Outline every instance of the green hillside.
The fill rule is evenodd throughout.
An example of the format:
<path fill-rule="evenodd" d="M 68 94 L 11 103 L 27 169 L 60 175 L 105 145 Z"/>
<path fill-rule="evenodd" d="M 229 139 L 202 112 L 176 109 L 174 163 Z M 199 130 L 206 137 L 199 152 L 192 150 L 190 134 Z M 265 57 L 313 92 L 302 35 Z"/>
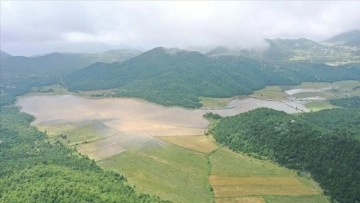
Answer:
<path fill-rule="evenodd" d="M 212 130 L 215 138 L 218 142 L 238 152 L 244 152 L 259 157 L 266 157 L 275 161 L 289 168 L 294 169 L 304 172 L 309 172 L 312 178 L 319 183 L 324 190 L 325 194 L 331 197 L 332 201 L 337 202 L 356 202 L 360 201 L 360 164 L 359 160 L 360 148 L 360 142 L 358 138 L 360 131 L 358 123 L 360 112 L 354 109 L 348 110 L 336 109 L 320 111 L 315 113 L 305 114 L 299 116 L 286 114 L 286 113 L 265 108 L 261 108 L 232 117 L 222 118 Z"/>
<path fill-rule="evenodd" d="M 115 63 L 109 64 L 101 63 L 97 63 L 70 74 L 64 78 L 64 82 L 71 91 L 113 89 L 116 95 L 121 96 L 138 97 L 149 101 L 166 105 L 176 105 L 194 108 L 201 106 L 198 97 L 229 97 L 244 94 L 248 94 L 267 85 L 291 85 L 298 84 L 305 81 L 332 81 L 348 79 L 360 79 L 360 66 L 356 64 L 340 66 L 335 68 L 322 64 L 318 64 L 302 62 L 286 62 L 279 64 L 275 64 L 262 61 L 235 56 L 223 56 L 215 58 L 210 58 L 198 52 L 192 52 L 176 49 L 156 48 L 122 63 Z"/>
<path fill-rule="evenodd" d="M 116 61 L 121 62 L 138 55 L 141 51 L 121 49 L 123 50 L 113 50 L 100 53 L 85 54 L 77 53 L 53 53 L 40 56 L 27 57 L 21 56 L 8 56 L 5 52 L 1 52 L 1 57 L 0 70 L 0 104 L 10 104 L 15 97 L 31 91 L 32 87 L 37 87 L 55 84 L 61 84 L 62 82 L 59 78 L 69 73 L 99 61 L 104 62 L 112 62 Z"/>

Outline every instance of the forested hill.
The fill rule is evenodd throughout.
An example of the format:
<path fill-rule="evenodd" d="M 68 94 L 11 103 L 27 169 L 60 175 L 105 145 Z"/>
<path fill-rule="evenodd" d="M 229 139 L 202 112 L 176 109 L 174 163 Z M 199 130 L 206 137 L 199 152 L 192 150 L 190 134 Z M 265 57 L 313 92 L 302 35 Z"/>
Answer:
<path fill-rule="evenodd" d="M 300 115 L 289 115 L 283 112 L 273 110 L 265 108 L 261 108 L 235 116 L 220 119 L 212 131 L 216 140 L 220 143 L 230 148 L 235 151 L 248 153 L 266 157 L 275 161 L 286 167 L 310 173 L 313 179 L 319 183 L 324 190 L 325 194 L 330 196 L 333 202 L 351 203 L 360 202 L 360 142 L 359 138 L 360 132 L 359 121 L 360 109 L 335 109 Z"/>
<path fill-rule="evenodd" d="M 70 74 L 64 78 L 64 81 L 71 91 L 107 89 L 116 89 L 118 95 L 123 96 L 139 97 L 149 101 L 166 105 L 176 105 L 188 107 L 201 107 L 198 97 L 202 96 L 209 97 L 229 97 L 242 94 L 248 94 L 267 85 L 294 85 L 306 81 L 332 81 L 350 79 L 360 79 L 360 64 L 350 64 L 336 67 L 336 68 L 322 64 L 318 64 L 303 62 L 292 62 L 272 63 L 235 56 L 226 56 L 210 58 L 198 52 L 193 52 L 176 49 L 156 48 L 122 63 L 115 63 L 109 64 L 101 63 L 97 63 Z"/>
<path fill-rule="evenodd" d="M 4 52 L 1 52 L 1 61 L 0 68 L 2 73 L 11 74 L 16 74 L 25 75 L 29 74 L 33 75 L 50 76 L 60 76 L 82 68 L 86 66 L 90 65 L 96 62 L 121 62 L 129 59 L 138 55 L 143 52 L 135 50 L 129 50 L 123 49 L 121 50 L 114 50 L 98 53 L 59 53 L 57 52 L 39 56 L 33 56 L 29 57 L 21 56 L 13 56 L 9 55 Z"/>

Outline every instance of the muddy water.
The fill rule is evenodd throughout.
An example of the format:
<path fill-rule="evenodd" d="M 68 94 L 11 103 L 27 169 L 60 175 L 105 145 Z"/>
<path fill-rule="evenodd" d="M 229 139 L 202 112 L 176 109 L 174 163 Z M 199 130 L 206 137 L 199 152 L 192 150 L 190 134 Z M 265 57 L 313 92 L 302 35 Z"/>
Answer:
<path fill-rule="evenodd" d="M 36 125 L 46 125 L 50 127 L 55 123 L 77 123 L 90 120 L 97 120 L 101 122 L 112 131 L 116 133 L 91 143 L 86 143 L 78 148 L 96 160 L 100 160 L 124 151 L 134 145 L 143 144 L 149 142 L 162 142 L 153 136 L 174 135 L 202 135 L 209 123 L 201 116 L 210 111 L 225 116 L 229 116 L 248 111 L 260 107 L 266 107 L 284 111 L 290 113 L 294 113 L 306 109 L 301 103 L 288 101 L 268 101 L 251 98 L 231 101 L 226 108 L 215 110 L 205 110 L 201 109 L 193 110 L 176 107 L 167 107 L 139 100 L 126 98 L 87 98 L 71 95 L 54 95 L 40 96 L 33 95 L 18 98 L 17 105 L 21 107 L 21 111 L 34 115 L 36 119 L 33 124 Z"/>

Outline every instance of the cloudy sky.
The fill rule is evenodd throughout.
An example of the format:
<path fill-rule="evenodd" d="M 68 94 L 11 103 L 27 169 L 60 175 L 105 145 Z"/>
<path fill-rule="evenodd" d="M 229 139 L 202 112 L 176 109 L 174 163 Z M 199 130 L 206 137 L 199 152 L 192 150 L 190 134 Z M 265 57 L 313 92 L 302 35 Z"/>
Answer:
<path fill-rule="evenodd" d="M 0 49 L 15 55 L 27 55 L 42 54 L 55 51 L 64 52 L 96 52 L 110 49 L 127 48 L 135 48 L 145 50 L 160 46 L 168 47 L 211 46 L 223 45 L 231 47 L 260 47 L 264 45 L 263 38 L 298 38 L 303 37 L 318 41 L 323 40 L 335 34 L 354 29 L 360 29 L 360 1 L 298 1 L 294 2 L 270 1 L 261 2 L 239 1 L 178 1 L 174 2 L 162 1 L 136 1 L 132 2 L 120 1 L 105 1 L 101 2 L 91 1 L 7 1 L 2 0 L 0 13 L 1 37 Z"/>

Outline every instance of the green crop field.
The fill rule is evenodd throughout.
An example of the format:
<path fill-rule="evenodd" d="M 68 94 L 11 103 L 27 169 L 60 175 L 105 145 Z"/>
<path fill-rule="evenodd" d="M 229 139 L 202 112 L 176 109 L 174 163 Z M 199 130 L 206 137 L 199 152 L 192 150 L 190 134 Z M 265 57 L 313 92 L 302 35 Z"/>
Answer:
<path fill-rule="evenodd" d="M 102 136 L 96 131 L 96 127 L 92 124 L 79 124 L 79 125 L 67 123 L 65 124 L 59 124 L 51 125 L 41 124 L 37 125 L 38 128 L 43 131 L 47 131 L 48 134 L 52 136 L 56 136 L 61 134 L 66 135 L 66 140 L 68 144 L 81 143 L 87 141 L 98 139 Z"/>
<path fill-rule="evenodd" d="M 224 148 L 222 148 L 210 155 L 210 162 L 211 168 L 209 180 L 214 192 L 216 202 L 307 202 L 327 202 L 327 199 L 321 195 L 321 190 L 317 184 L 313 181 L 304 177 L 298 177 L 294 171 L 279 166 L 269 161 L 256 159 L 242 154 L 236 153 Z"/>
<path fill-rule="evenodd" d="M 304 88 L 319 89 L 328 87 L 330 83 L 322 82 L 305 82 L 301 83 L 301 84 L 297 86 L 294 86 L 291 88 L 295 89 L 300 88 Z"/>
<path fill-rule="evenodd" d="M 295 200 L 292 202 L 316 202 L 318 199 L 320 203 L 327 202 L 326 198 L 321 195 L 321 190 L 316 183 L 305 177 L 296 176 L 296 172 L 277 165 L 269 161 L 256 159 L 245 155 L 233 152 L 226 148 L 221 148 L 215 144 L 211 137 L 203 136 L 164 136 L 159 138 L 165 142 L 159 141 L 156 143 L 146 143 L 142 145 L 135 146 L 129 150 L 97 162 L 102 167 L 107 170 L 111 170 L 119 172 L 126 176 L 130 184 L 134 185 L 140 191 L 158 195 L 162 198 L 177 202 L 211 202 L 213 198 L 217 202 L 232 202 L 261 203 L 269 201 L 274 201 L 285 202 L 288 200 Z"/>
<path fill-rule="evenodd" d="M 200 100 L 203 106 L 203 107 L 207 108 L 222 107 L 226 107 L 229 102 L 230 102 L 232 98 L 219 98 L 203 97 L 199 97 Z"/>
<path fill-rule="evenodd" d="M 265 100 L 269 99 L 274 100 L 282 100 L 287 99 L 287 95 L 283 92 L 281 87 L 279 86 L 268 86 L 260 90 L 255 91 L 254 93 L 249 96 L 260 99 L 265 99 Z"/>
<path fill-rule="evenodd" d="M 319 111 L 321 110 L 333 108 L 334 106 L 330 104 L 327 102 L 318 101 L 315 101 L 311 102 L 307 103 L 306 102 L 305 107 L 312 111 Z"/>
<path fill-rule="evenodd" d="M 137 190 L 158 195 L 162 198 L 177 202 L 211 202 L 212 196 L 208 181 L 208 163 L 205 155 L 170 144 L 163 143 L 156 146 L 152 146 L 130 150 L 97 162 L 99 165 L 107 170 L 113 170 L 125 175 L 130 184 L 136 185 Z"/>
<path fill-rule="evenodd" d="M 167 142 L 183 147 L 187 149 L 196 151 L 201 153 L 208 154 L 215 150 L 219 148 L 220 147 L 216 144 L 216 142 L 212 137 L 208 136 L 162 136 L 157 138 Z"/>
<path fill-rule="evenodd" d="M 293 175 L 293 172 L 285 168 L 276 165 L 267 161 L 263 160 L 256 159 L 242 154 L 236 153 L 224 148 L 218 150 L 210 156 L 211 166 L 212 166 L 211 173 L 212 175 L 223 176 L 245 177 L 256 176 L 289 176 Z"/>
<path fill-rule="evenodd" d="M 328 199 L 321 195 L 310 195 L 308 196 L 265 196 L 264 199 L 265 199 L 267 203 L 325 203 L 329 202 Z"/>

